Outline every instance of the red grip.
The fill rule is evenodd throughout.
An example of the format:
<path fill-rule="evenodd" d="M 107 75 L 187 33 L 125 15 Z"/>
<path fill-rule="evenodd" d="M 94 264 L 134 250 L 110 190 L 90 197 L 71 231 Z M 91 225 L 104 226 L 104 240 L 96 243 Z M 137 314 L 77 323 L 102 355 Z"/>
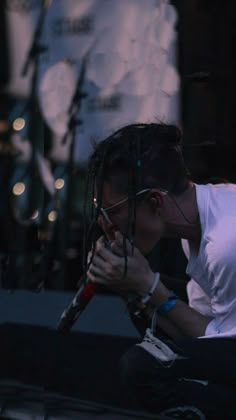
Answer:
<path fill-rule="evenodd" d="M 82 293 L 80 298 L 81 298 L 82 301 L 88 303 L 99 288 L 100 285 L 96 283 L 92 283 L 92 282 L 87 284 Z"/>

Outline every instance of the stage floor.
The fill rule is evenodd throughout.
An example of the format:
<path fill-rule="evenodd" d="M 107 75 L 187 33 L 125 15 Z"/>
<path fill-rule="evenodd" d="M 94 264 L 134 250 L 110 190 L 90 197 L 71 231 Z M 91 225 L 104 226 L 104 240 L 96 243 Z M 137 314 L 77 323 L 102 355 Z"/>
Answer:
<path fill-rule="evenodd" d="M 2 409 L 0 418 L 22 420 L 59 420 L 105 418 L 112 420 L 131 419 L 140 418 L 144 419 L 160 417 L 143 412 L 124 392 L 119 379 L 119 360 L 121 356 L 136 340 L 132 338 L 75 332 L 62 336 L 57 332 L 45 327 L 23 325 L 6 323 L 0 326 L 1 345 L 0 350 L 0 405 Z"/>

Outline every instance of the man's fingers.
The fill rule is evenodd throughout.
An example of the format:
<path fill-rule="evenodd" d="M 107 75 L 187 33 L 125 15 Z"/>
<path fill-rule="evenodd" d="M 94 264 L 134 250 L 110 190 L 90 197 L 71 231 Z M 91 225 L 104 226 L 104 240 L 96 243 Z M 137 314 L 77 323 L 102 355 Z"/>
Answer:
<path fill-rule="evenodd" d="M 114 254 L 119 256 L 122 257 L 125 255 L 122 245 L 121 247 L 119 243 L 118 245 L 114 240 L 113 243 L 111 245 L 111 249 Z"/>
<path fill-rule="evenodd" d="M 123 257 L 121 260 L 120 256 L 116 255 L 110 251 L 106 251 L 109 252 L 109 259 L 104 259 L 106 258 L 102 257 L 97 253 L 94 257 L 88 271 L 92 273 L 102 277 L 105 279 L 110 280 L 120 276 L 120 273 L 122 270 L 124 262 L 123 261 Z"/>
<path fill-rule="evenodd" d="M 87 265 L 89 265 L 92 255 L 92 251 L 89 251 L 87 255 Z"/>
<path fill-rule="evenodd" d="M 126 250 L 127 255 L 132 255 L 132 246 L 129 240 L 127 239 L 126 239 L 124 244 L 124 237 L 120 232 L 116 231 L 115 234 L 115 240 L 113 241 L 112 248 L 112 250 L 114 246 L 116 250 L 120 249 L 120 253 L 121 251 L 123 252 L 122 255 L 125 255 L 125 248 Z"/>
<path fill-rule="evenodd" d="M 102 270 L 105 271 L 107 264 L 105 260 L 98 255 L 94 255 L 94 258 L 93 259 L 90 267 L 92 271 L 95 268 L 93 267 L 98 267 L 101 271 L 102 273 Z"/>
<path fill-rule="evenodd" d="M 92 282 L 101 284 L 106 285 L 107 283 L 107 281 L 103 278 L 96 275 L 96 274 L 89 270 L 87 273 L 87 275 L 88 279 Z"/>
<path fill-rule="evenodd" d="M 95 254 L 93 255 L 96 255 L 100 257 L 104 260 L 110 262 L 112 261 L 112 250 L 110 245 L 110 243 L 108 247 L 107 243 L 104 238 L 99 238 L 99 239 L 96 243 Z"/>

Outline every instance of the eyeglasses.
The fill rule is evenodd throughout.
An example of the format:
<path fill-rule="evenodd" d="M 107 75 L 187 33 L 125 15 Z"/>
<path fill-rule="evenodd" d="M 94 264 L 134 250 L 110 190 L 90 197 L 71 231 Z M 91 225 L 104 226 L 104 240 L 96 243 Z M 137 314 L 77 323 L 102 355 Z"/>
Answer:
<path fill-rule="evenodd" d="M 122 205 L 128 201 L 128 197 L 124 198 L 125 199 L 120 200 L 112 205 L 105 208 L 101 207 L 99 209 L 102 215 L 108 224 L 113 224 L 107 212 L 121 205 Z M 136 197 L 151 191 L 151 189 L 144 189 L 139 191 L 135 194 L 136 196 Z M 95 197 L 94 199 L 94 206 L 97 210 L 98 206 L 97 201 Z"/>

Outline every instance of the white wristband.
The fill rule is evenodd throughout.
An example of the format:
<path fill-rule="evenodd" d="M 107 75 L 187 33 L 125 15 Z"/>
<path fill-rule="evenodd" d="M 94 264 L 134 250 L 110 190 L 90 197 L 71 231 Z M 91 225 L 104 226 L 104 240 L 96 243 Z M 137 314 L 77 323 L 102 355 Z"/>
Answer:
<path fill-rule="evenodd" d="M 141 303 L 145 305 L 146 305 L 151 298 L 153 294 L 156 289 L 160 279 L 160 274 L 161 273 L 157 272 L 156 271 L 153 283 L 150 290 L 149 291 L 143 298 L 142 296 Z"/>

